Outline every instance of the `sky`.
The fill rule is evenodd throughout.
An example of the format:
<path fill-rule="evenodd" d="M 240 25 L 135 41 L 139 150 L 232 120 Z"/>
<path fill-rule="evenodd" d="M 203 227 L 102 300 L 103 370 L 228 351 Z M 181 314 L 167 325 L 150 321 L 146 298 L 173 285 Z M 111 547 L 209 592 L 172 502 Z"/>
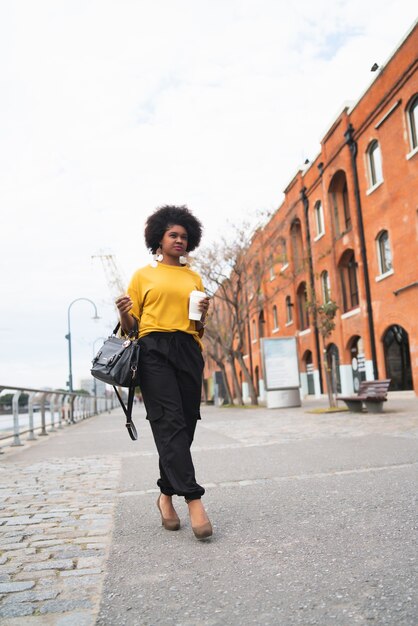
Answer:
<path fill-rule="evenodd" d="M 0 307 L 0 385 L 64 388 L 68 379 L 68 321 L 71 326 L 74 386 L 88 376 L 94 350 L 111 330 L 117 318 L 113 300 L 118 293 L 109 287 L 99 255 L 112 254 L 125 285 L 134 271 L 151 260 L 143 240 L 144 221 L 159 205 L 186 204 L 204 224 L 203 248 L 229 229 L 231 223 L 257 219 L 258 212 L 272 211 L 282 203 L 284 189 L 307 158 L 313 160 L 319 152 L 320 140 L 347 102 L 357 101 L 379 73 L 369 72 L 373 63 L 385 64 L 417 19 L 416 3 L 411 0 L 301 0 L 292 3 L 276 0 L 16 0 L 0 4 L 0 205 L 1 223 L 0 258 L 1 284 Z"/>

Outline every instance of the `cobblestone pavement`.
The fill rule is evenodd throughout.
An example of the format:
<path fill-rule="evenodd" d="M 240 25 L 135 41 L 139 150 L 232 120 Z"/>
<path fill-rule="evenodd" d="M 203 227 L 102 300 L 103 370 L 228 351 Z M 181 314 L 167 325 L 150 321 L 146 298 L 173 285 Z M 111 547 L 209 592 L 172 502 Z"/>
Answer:
<path fill-rule="evenodd" d="M 11 463 L 1 472 L 0 553 L 0 618 L 39 616 L 39 624 L 69 624 L 68 619 L 64 621 L 56 615 L 71 612 L 71 623 L 81 625 L 93 624 L 99 601 L 104 569 L 111 537 L 113 513 L 120 464 L 117 457 L 99 458 L 69 458 L 39 462 L 23 467 Z M 21 623 L 33 623 L 26 619 Z"/>
<path fill-rule="evenodd" d="M 180 533 L 164 533 L 156 522 L 155 489 L 156 455 L 148 424 L 143 422 L 144 410 L 136 406 L 136 422 L 141 437 L 133 444 L 125 432 L 121 410 L 93 418 L 18 449 L 8 449 L 0 459 L 0 621 L 3 626 L 104 626 L 171 624 L 194 626 L 233 624 L 341 624 L 362 623 L 366 618 L 377 624 L 410 624 L 412 548 L 409 526 L 417 463 L 418 400 L 394 395 L 384 415 L 318 414 L 308 413 L 321 404 L 312 400 L 302 408 L 274 411 L 263 409 L 219 409 L 204 407 L 193 450 L 206 489 L 210 513 L 214 512 L 216 536 L 203 560 L 198 542 L 194 542 L 186 520 Z M 339 558 L 330 523 L 334 516 L 352 516 L 352 528 L 359 524 L 355 507 L 362 509 L 360 535 L 368 537 L 365 547 L 374 564 L 381 563 L 374 577 L 383 586 L 403 579 L 409 594 L 392 591 L 402 609 L 396 621 L 385 604 L 355 610 L 356 620 L 332 621 L 340 609 L 329 599 L 315 600 L 309 622 L 301 609 L 293 615 L 287 607 L 267 565 L 274 555 L 275 576 L 279 577 L 277 556 L 285 550 L 289 577 L 283 598 L 295 596 L 295 606 L 306 593 L 321 595 L 309 581 L 303 591 L 306 564 L 313 560 L 317 538 L 310 538 L 309 552 L 305 552 L 306 536 L 291 534 L 309 528 L 305 521 L 312 518 L 310 494 L 316 494 L 313 503 L 325 503 L 323 517 L 319 509 L 312 528 L 335 553 L 325 588 L 331 589 L 340 572 L 338 557 L 353 579 L 361 580 L 356 559 L 347 559 L 347 550 L 356 551 L 356 545 L 338 524 L 343 550 Z M 262 621 L 257 622 L 257 608 L 251 605 L 246 572 L 237 570 L 243 550 L 249 574 L 260 578 L 252 583 L 258 596 L 266 586 L 277 599 L 274 610 L 265 605 Z M 202 586 L 203 605 L 199 609 L 193 591 L 197 575 L 216 583 L 216 594 Z M 374 547 L 376 516 L 382 501 L 381 547 Z M 220 603 L 218 593 L 235 587 L 241 595 L 238 603 L 224 594 Z M 191 604 L 187 612 L 171 597 L 180 584 L 183 604 Z M 346 589 L 348 616 L 354 595 L 362 597 L 362 590 Z M 260 502 L 275 493 L 271 509 L 260 513 Z M 362 492 L 373 483 L 375 490 L 368 506 Z M 161 597 L 171 596 L 166 615 L 161 610 Z M 317 567 L 329 567 L 319 551 L 315 557 Z M 392 558 L 394 575 L 381 572 Z M 395 536 L 398 550 L 405 545 L 405 555 L 393 554 Z M 278 540 L 276 526 L 278 514 L 283 517 Z M 135 574 L 135 588 L 129 574 L 138 567 L 144 571 Z M 182 584 L 175 577 L 182 562 Z M 328 616 L 322 606 L 334 606 Z M 242 497 L 247 499 L 247 510 L 242 508 Z M 155 576 L 163 564 L 165 574 Z M 286 492 L 286 509 L 280 504 Z M 392 538 L 383 541 L 389 530 Z M 263 552 L 268 537 L 268 552 Z M 322 611 L 319 621 L 315 611 Z"/>

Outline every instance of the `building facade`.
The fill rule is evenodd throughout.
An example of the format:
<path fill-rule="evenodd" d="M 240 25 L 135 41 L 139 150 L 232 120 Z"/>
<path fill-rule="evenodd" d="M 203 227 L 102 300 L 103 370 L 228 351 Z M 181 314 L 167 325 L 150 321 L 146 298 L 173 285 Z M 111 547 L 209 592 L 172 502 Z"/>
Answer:
<path fill-rule="evenodd" d="M 391 390 L 418 390 L 418 75 L 417 71 L 418 26 L 415 26 L 380 72 L 372 84 L 354 106 L 344 108 L 322 140 L 320 154 L 293 178 L 285 190 L 285 200 L 266 225 L 256 233 L 251 246 L 263 257 L 265 269 L 258 306 L 249 323 L 248 361 L 260 399 L 264 396 L 260 341 L 261 337 L 296 336 L 303 395 L 325 393 L 324 360 L 330 365 L 335 392 L 346 394 L 354 393 L 361 379 L 391 378 Z M 307 303 L 321 304 L 331 300 L 338 305 L 333 333 L 324 342 L 313 321 L 312 309 Z M 216 367 L 210 363 L 205 377 L 211 377 Z M 248 395 L 240 372 L 244 396 Z"/>

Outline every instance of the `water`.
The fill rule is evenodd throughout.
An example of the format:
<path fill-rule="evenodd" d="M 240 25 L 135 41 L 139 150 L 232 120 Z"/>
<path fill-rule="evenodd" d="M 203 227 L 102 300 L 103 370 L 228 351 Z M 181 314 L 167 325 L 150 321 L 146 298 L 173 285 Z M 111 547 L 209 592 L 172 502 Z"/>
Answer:
<path fill-rule="evenodd" d="M 13 432 L 13 427 L 14 427 L 12 414 L 0 414 L 0 435 L 5 434 L 9 432 Z M 19 427 L 20 431 L 28 430 L 29 426 L 29 413 L 19 413 Z M 33 416 L 34 428 L 41 427 L 42 423 L 41 414 L 40 412 L 34 412 Z M 49 410 L 45 410 L 45 422 L 48 429 L 51 422 L 51 413 Z M 58 415 L 56 411 L 55 416 L 55 425 L 57 425 L 58 419 Z"/>

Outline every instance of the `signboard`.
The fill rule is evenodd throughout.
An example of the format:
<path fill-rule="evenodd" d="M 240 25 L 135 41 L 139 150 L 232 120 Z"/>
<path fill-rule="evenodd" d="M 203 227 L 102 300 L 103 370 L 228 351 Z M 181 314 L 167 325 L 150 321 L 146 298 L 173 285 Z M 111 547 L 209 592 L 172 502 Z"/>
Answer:
<path fill-rule="evenodd" d="M 261 339 L 261 347 L 263 359 L 263 369 L 265 386 L 266 390 L 273 390 L 299 388 L 300 384 L 298 361 L 296 341 L 296 337 L 282 337 L 278 338 L 265 338 Z"/>

